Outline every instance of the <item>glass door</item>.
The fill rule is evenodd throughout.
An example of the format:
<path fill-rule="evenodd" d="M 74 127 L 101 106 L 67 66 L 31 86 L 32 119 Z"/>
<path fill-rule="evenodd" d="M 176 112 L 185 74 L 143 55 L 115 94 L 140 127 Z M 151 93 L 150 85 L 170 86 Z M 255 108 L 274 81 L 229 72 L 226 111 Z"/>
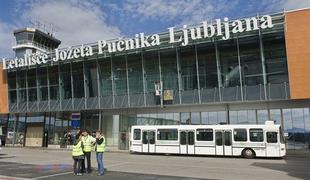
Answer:
<path fill-rule="evenodd" d="M 180 131 L 180 154 L 195 154 L 195 147 L 194 149 L 195 141 L 195 135 L 194 131 Z"/>
<path fill-rule="evenodd" d="M 232 155 L 232 139 L 231 130 L 220 130 L 215 132 L 216 144 L 216 155 L 225 155 L 227 156 Z"/>
<path fill-rule="evenodd" d="M 142 152 L 153 153 L 155 153 L 155 131 L 153 130 L 149 130 L 151 131 L 143 131 L 142 136 Z"/>

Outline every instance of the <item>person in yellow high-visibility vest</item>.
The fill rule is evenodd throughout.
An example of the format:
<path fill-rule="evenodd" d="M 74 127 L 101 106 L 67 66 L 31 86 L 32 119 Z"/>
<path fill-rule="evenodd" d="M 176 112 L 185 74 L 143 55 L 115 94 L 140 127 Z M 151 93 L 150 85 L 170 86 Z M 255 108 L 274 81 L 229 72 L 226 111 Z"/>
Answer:
<path fill-rule="evenodd" d="M 100 176 L 104 175 L 104 164 L 103 159 L 104 155 L 103 155 L 105 151 L 105 139 L 103 135 L 98 129 L 96 132 L 96 145 L 95 149 L 96 153 L 96 157 L 98 166 L 98 175 Z"/>
<path fill-rule="evenodd" d="M 84 162 L 82 162 L 82 172 L 85 172 L 85 160 L 87 161 L 87 171 L 86 171 L 87 173 L 91 173 L 91 153 L 93 144 L 97 141 L 96 140 L 94 137 L 90 136 L 88 132 L 85 129 L 82 134 L 83 135 L 82 137 L 82 141 L 84 146 L 83 150 L 85 158 Z"/>
<path fill-rule="evenodd" d="M 76 138 L 74 143 L 73 146 L 72 151 L 72 155 L 74 162 L 73 166 L 74 172 L 74 174 L 79 176 L 82 175 L 81 170 L 81 165 L 83 158 L 84 160 L 83 143 L 81 139 L 83 138 L 80 136 Z"/>

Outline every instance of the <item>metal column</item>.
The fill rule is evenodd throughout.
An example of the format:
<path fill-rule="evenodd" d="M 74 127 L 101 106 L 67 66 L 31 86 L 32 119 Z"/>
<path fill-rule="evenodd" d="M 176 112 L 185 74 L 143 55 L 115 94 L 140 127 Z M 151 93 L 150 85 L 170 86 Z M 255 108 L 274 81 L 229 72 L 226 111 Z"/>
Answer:
<path fill-rule="evenodd" d="M 115 105 L 115 90 L 114 85 L 115 87 L 114 82 L 114 76 L 113 67 L 113 63 L 112 58 L 113 60 L 112 55 L 110 58 L 111 62 L 110 60 L 111 65 L 110 63 L 111 67 L 111 76 L 112 84 L 111 82 L 112 86 L 112 106 L 114 109 Z"/>
<path fill-rule="evenodd" d="M 61 76 L 60 65 L 60 61 L 58 64 L 58 82 L 59 88 L 58 86 L 59 92 L 59 97 L 60 107 L 59 107 L 61 111 L 62 109 L 62 100 L 63 96 L 62 98 L 61 88 L 63 87 L 61 87 L 63 83 L 62 81 L 61 83 Z"/>
<path fill-rule="evenodd" d="M 142 76 L 143 80 L 142 78 L 143 86 L 143 92 L 144 102 L 144 106 L 146 106 L 146 82 L 145 75 L 144 62 L 144 58 L 143 53 L 141 50 L 141 54 L 142 66 Z"/>
<path fill-rule="evenodd" d="M 181 105 L 182 103 L 182 78 L 180 73 L 181 73 L 180 63 L 179 60 L 178 48 L 177 46 L 175 47 L 176 53 L 177 66 L 178 80 L 179 96 L 179 101 Z"/>
<path fill-rule="evenodd" d="M 51 111 L 51 108 L 50 105 L 51 107 L 50 102 L 50 87 L 49 72 L 49 66 L 47 66 L 47 81 L 48 95 L 48 110 Z"/>
<path fill-rule="evenodd" d="M 242 102 L 244 100 L 243 89 L 243 84 L 242 75 L 241 60 L 240 55 L 239 40 L 237 36 L 236 41 L 237 39 L 237 45 L 238 61 L 239 75 L 240 81 L 241 97 Z"/>
<path fill-rule="evenodd" d="M 89 80 L 87 80 L 85 70 L 85 60 L 84 58 L 82 63 L 83 67 L 83 79 L 84 93 L 84 99 L 85 97 L 84 102 L 84 107 L 86 110 L 87 106 L 87 98 L 89 97 L 89 93 L 86 86 L 88 85 Z"/>
<path fill-rule="evenodd" d="M 221 95 L 222 82 L 221 73 L 220 60 L 219 52 L 217 42 L 216 40 L 214 44 L 215 45 L 215 49 L 216 59 L 217 68 L 218 84 L 218 89 L 220 101 L 222 101 L 222 93 Z"/>
<path fill-rule="evenodd" d="M 71 109 L 74 109 L 74 89 L 73 84 L 74 86 L 73 81 L 72 66 L 72 62 L 70 62 L 70 68 L 71 82 L 71 102 L 72 106 Z"/>
<path fill-rule="evenodd" d="M 127 106 L 130 107 L 130 92 L 129 87 L 130 89 L 129 85 L 128 72 L 128 65 L 127 52 L 125 55 L 125 63 L 126 73 L 126 77 L 127 91 L 127 99 L 128 103 L 127 101 Z"/>
<path fill-rule="evenodd" d="M 259 37 L 260 49 L 261 61 L 262 65 L 263 77 L 264 90 L 264 94 L 265 98 L 263 99 L 267 100 L 267 80 L 266 71 L 265 62 L 264 49 L 262 40 L 262 36 L 260 28 L 259 27 L 258 33 L 259 31 Z M 256 16 L 259 18 L 259 15 Z"/>
<path fill-rule="evenodd" d="M 162 80 L 162 76 L 161 65 L 160 50 L 159 48 L 158 50 L 158 60 L 159 64 L 158 62 L 159 66 L 159 74 L 160 82 L 162 82 L 162 85 L 163 86 L 164 86 L 164 81 L 163 83 Z M 163 106 L 163 95 L 162 97 L 163 92 L 161 92 L 160 99 L 160 103 L 162 108 Z M 161 88 L 163 91 L 164 89 L 164 87 Z"/>
<path fill-rule="evenodd" d="M 195 55 L 196 69 L 197 81 L 198 95 L 199 104 L 201 104 L 201 91 L 200 84 L 199 69 L 199 65 L 197 51 L 197 45 L 194 45 L 195 49 Z"/>
<path fill-rule="evenodd" d="M 97 83 L 98 97 L 97 96 L 98 100 L 98 108 L 102 107 L 101 106 L 100 99 L 101 101 L 101 91 L 100 82 L 99 67 L 98 57 L 97 55 L 96 62 L 96 71 Z"/>

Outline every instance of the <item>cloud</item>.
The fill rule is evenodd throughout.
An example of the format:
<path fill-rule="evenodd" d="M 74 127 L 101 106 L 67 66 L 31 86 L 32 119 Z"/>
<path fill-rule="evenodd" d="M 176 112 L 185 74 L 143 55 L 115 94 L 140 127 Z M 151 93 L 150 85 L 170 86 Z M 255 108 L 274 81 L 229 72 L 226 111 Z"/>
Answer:
<path fill-rule="evenodd" d="M 289 10 L 298 9 L 308 7 L 310 7 L 310 0 L 284 0 L 283 7 L 284 9 Z"/>
<path fill-rule="evenodd" d="M 1 57 L 13 57 L 14 55 L 14 51 L 13 53 L 12 47 L 15 43 L 14 40 L 13 31 L 15 28 L 15 26 L 8 24 L 5 23 L 0 21 L 0 53 Z"/>
<path fill-rule="evenodd" d="M 217 18 L 222 18 L 226 16 L 233 18 L 237 18 L 247 16 L 255 15 L 258 13 L 263 13 L 278 12 L 284 9 L 288 10 L 300 8 L 309 7 L 310 5 L 310 0 L 263 0 L 259 1 L 255 0 L 249 0 L 245 1 L 239 0 L 219 0 L 215 1 L 211 0 L 179 0 L 175 1 L 155 0 L 137 0 L 133 1 L 127 0 L 118 10 L 126 13 L 130 16 L 141 21 L 155 20 L 160 22 L 164 22 L 177 21 L 177 24 L 193 24 L 198 23 L 204 20 L 211 20 Z"/>
<path fill-rule="evenodd" d="M 240 1 L 231 1 L 228 6 L 227 1 L 221 0 L 216 1 L 208 0 L 181 0 L 175 1 L 153 0 L 152 1 L 146 0 L 139 0 L 133 1 L 127 0 L 123 7 L 123 9 L 126 13 L 131 14 L 134 18 L 138 18 L 142 21 L 150 19 L 156 20 L 160 21 L 165 22 L 178 19 L 184 23 L 188 21 L 194 22 L 196 23 L 206 19 L 206 18 L 211 19 L 215 17 L 219 12 L 223 13 L 229 11 L 231 7 L 235 6 Z"/>
<path fill-rule="evenodd" d="M 106 19 L 106 14 L 96 5 L 95 1 L 88 2 L 86 1 L 45 1 L 42 3 L 34 3 L 30 11 L 25 11 L 24 15 L 25 19 L 37 20 L 40 21 L 50 23 L 57 27 L 56 38 L 59 38 L 62 42 L 61 46 L 63 47 L 87 43 L 91 43 L 103 39 L 112 39 L 120 36 L 120 31 L 117 27 L 107 24 Z"/>

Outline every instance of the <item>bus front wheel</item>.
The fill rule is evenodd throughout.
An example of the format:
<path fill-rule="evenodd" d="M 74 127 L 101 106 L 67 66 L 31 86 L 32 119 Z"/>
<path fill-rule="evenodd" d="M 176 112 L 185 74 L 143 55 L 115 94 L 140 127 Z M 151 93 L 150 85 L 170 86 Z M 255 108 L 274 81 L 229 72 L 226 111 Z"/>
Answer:
<path fill-rule="evenodd" d="M 247 148 L 242 151 L 242 156 L 246 158 L 250 159 L 255 157 L 255 153 L 252 149 L 248 148 Z"/>

